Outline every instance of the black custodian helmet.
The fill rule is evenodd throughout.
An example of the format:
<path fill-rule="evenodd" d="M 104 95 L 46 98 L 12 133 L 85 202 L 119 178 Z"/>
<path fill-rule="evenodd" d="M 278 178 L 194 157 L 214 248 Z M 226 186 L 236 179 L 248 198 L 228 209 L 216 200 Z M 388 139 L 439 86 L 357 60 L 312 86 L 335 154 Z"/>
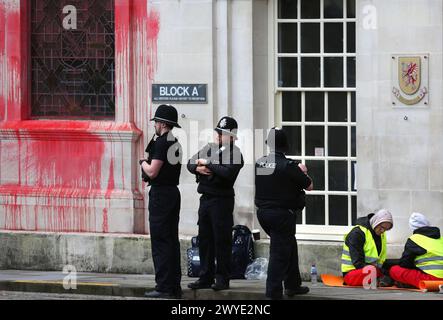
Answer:
<path fill-rule="evenodd" d="M 237 122 L 234 118 L 226 116 L 223 116 L 219 121 L 215 129 L 214 129 L 217 133 L 221 134 L 225 134 L 237 137 L 237 132 L 238 126 Z"/>
<path fill-rule="evenodd" d="M 153 121 L 163 122 L 170 125 L 174 127 L 181 128 L 181 127 L 178 123 L 178 113 L 175 107 L 171 105 L 163 104 L 162 104 L 156 110 L 154 118 L 150 120 Z"/>
<path fill-rule="evenodd" d="M 289 148 L 289 145 L 286 133 L 281 129 L 277 127 L 274 127 L 270 129 L 266 142 L 266 143 L 270 148 L 271 150 L 279 152 L 287 152 Z"/>

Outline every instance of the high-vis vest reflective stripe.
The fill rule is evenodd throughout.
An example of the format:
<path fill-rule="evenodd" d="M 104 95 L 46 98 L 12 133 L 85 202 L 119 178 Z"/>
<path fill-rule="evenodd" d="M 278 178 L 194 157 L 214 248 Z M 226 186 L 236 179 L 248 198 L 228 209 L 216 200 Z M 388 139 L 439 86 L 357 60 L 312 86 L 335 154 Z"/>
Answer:
<path fill-rule="evenodd" d="M 419 246 L 426 250 L 427 252 L 426 254 L 416 257 L 415 262 L 416 267 L 426 273 L 439 278 L 443 278 L 443 238 L 435 239 L 422 235 L 418 234 L 414 234 L 409 238 Z"/>
<path fill-rule="evenodd" d="M 384 232 L 381 236 L 382 248 L 379 256 L 376 245 L 370 230 L 362 226 L 358 225 L 353 228 L 360 228 L 364 232 L 365 236 L 364 252 L 365 256 L 365 262 L 368 264 L 372 264 L 376 263 L 379 268 L 382 266 L 386 259 L 386 237 Z M 343 246 L 343 250 L 341 260 L 341 268 L 342 272 L 348 272 L 356 269 L 352 262 L 351 257 L 349 251 L 349 247 L 344 242 Z M 345 241 L 349 233 L 345 235 L 344 240 Z"/>

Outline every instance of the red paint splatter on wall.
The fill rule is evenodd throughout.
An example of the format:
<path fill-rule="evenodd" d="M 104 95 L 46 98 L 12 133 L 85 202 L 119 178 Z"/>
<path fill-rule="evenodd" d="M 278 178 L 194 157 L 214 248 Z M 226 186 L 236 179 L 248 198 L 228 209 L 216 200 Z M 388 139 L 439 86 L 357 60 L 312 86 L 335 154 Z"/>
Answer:
<path fill-rule="evenodd" d="M 5 41 L 5 16 L 6 14 L 4 4 L 0 1 L 0 121 L 3 121 L 5 116 L 6 101 L 5 90 L 5 83 L 7 75 L 7 71 L 6 66 L 7 68 Z"/>
<path fill-rule="evenodd" d="M 4 225 L 6 229 L 21 230 L 25 224 L 28 228 L 32 225 L 34 230 L 59 231 L 96 231 L 94 211 L 94 204 L 89 202 L 101 193 L 102 172 L 101 172 L 103 156 L 105 151 L 105 144 L 100 137 L 84 128 L 80 130 L 85 124 L 67 121 L 60 124 L 63 128 L 55 129 L 55 122 L 39 121 L 32 121 L 34 127 L 30 122 L 24 123 L 16 122 L 14 131 L 18 142 L 15 158 L 10 155 L 15 151 L 9 148 L 9 162 L 17 163 L 18 180 L 16 185 L 7 184 L 1 186 L 2 202 L 6 208 Z M 22 195 L 21 199 L 34 199 L 34 212 L 30 212 L 28 203 L 17 203 L 17 195 Z M 9 121 L 9 129 L 15 126 Z M 73 132 L 78 131 L 80 136 L 76 136 Z M 51 137 L 49 132 L 53 132 L 55 136 Z"/>
<path fill-rule="evenodd" d="M 112 190 L 113 192 L 115 188 L 114 173 L 114 157 L 112 157 L 109 170 L 109 175 L 108 184 L 106 192 L 105 197 L 107 203 L 107 207 L 111 207 L 111 196 Z M 108 221 L 108 209 L 104 207 L 103 212 L 103 219 L 102 228 L 103 232 L 108 232 L 109 228 Z"/>
<path fill-rule="evenodd" d="M 157 56 L 158 50 L 157 45 L 160 32 L 160 16 L 154 7 L 148 7 L 148 1 L 142 0 L 135 0 L 133 3 L 133 14 L 135 23 L 132 24 L 133 44 L 135 53 L 134 56 L 134 65 L 138 67 L 134 71 L 134 78 L 137 85 L 134 91 L 134 102 L 137 107 L 134 119 L 137 126 L 144 131 L 143 139 L 140 139 L 137 151 L 138 158 L 145 158 L 144 150 L 147 143 L 152 135 L 153 125 L 149 121 L 152 117 L 152 85 L 157 67 L 158 61 Z M 139 188 L 143 191 L 144 183 L 139 179 Z M 148 232 L 148 227 L 144 232 Z"/>
<path fill-rule="evenodd" d="M 151 97 L 152 89 L 152 85 L 157 67 L 158 62 L 157 55 L 158 50 L 157 46 L 160 29 L 160 14 L 153 8 L 148 8 L 148 1 L 140 0 L 133 1 L 134 22 L 132 28 L 134 48 L 135 53 L 134 58 L 134 63 L 137 67 L 134 71 L 134 78 L 137 84 L 134 94 L 134 100 L 137 107 L 137 112 L 135 116 L 135 121 L 138 127 L 145 131 L 144 139 L 141 139 L 138 148 L 138 152 L 139 158 L 144 157 L 144 150 L 150 136 L 149 129 L 152 129 L 152 125 L 148 122 L 152 117 L 152 101 Z M 141 188 L 144 184 L 140 181 Z"/>
<path fill-rule="evenodd" d="M 27 65 L 28 53 L 27 39 L 25 35 L 28 30 L 28 22 L 26 14 L 26 1 L 6 1 L 2 0 L 0 3 L 0 120 L 19 120 L 26 111 L 27 106 L 26 101 L 28 86 L 28 63 Z"/>
<path fill-rule="evenodd" d="M 31 133 L 31 140 L 27 142 L 27 152 L 24 156 L 27 166 L 26 171 L 27 177 L 34 175 L 30 182 L 36 186 L 69 189 L 100 189 L 101 177 L 101 163 L 104 150 L 104 143 L 95 136 L 92 133 L 87 140 L 79 141 L 68 141 L 34 140 Z"/>
<path fill-rule="evenodd" d="M 12 143 L 0 142 L 0 228 L 15 230 L 72 231 L 97 231 L 108 232 L 111 198 L 120 192 L 114 188 L 125 188 L 124 155 L 119 166 L 114 150 L 115 141 L 106 141 L 94 132 L 146 129 L 148 119 L 152 118 L 151 87 L 157 65 L 157 41 L 160 27 L 158 13 L 154 10 L 148 10 L 148 0 L 133 0 L 132 5 L 126 0 L 115 0 L 116 8 L 116 105 L 117 113 L 124 109 L 126 114 L 115 123 L 80 121 L 19 121 L 26 118 L 23 106 L 28 103 L 22 99 L 28 95 L 26 67 L 29 57 L 22 50 L 24 37 L 20 37 L 24 27 L 26 1 L 0 1 L 0 132 L 0 136 L 10 135 Z M 7 168 L 14 174 L 8 174 L 8 179 L 3 179 L 5 168 L 2 164 L 13 162 L 18 164 Z M 107 205 L 99 210 L 94 201 L 104 199 Z M 104 174 L 103 166 L 110 163 L 109 174 Z M 120 169 L 122 181 L 114 181 Z M 139 147 L 142 154 L 144 142 L 142 138 Z M 135 121 L 136 128 L 129 122 Z"/>

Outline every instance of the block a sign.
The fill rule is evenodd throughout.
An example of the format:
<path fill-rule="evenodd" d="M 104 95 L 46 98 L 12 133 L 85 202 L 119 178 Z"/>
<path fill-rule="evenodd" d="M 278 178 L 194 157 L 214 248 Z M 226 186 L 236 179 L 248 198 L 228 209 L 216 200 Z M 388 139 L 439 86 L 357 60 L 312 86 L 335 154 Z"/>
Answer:
<path fill-rule="evenodd" d="M 152 101 L 158 103 L 168 102 L 183 103 L 207 103 L 207 84 L 152 84 Z"/>

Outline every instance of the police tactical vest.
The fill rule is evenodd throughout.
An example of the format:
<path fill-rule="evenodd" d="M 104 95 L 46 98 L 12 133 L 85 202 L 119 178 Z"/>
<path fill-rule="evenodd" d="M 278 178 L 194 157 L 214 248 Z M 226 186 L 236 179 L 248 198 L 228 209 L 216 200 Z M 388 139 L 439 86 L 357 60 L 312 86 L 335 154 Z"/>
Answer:
<path fill-rule="evenodd" d="M 302 209 L 305 205 L 304 191 L 287 175 L 288 165 L 295 161 L 286 158 L 283 154 L 276 153 L 271 153 L 270 155 L 262 157 L 256 162 L 255 175 L 256 189 L 255 198 L 259 200 L 266 201 L 275 202 L 276 206 L 289 209 Z"/>
<path fill-rule="evenodd" d="M 416 257 L 415 262 L 416 267 L 426 273 L 439 278 L 443 278 L 443 238 L 435 239 L 419 234 L 413 234 L 410 238 L 413 242 L 427 251 L 427 253 L 423 255 Z"/>
<path fill-rule="evenodd" d="M 377 249 L 374 239 L 371 232 L 368 228 L 358 225 L 353 228 L 360 228 L 364 232 L 365 236 L 364 252 L 365 256 L 365 262 L 368 264 L 372 264 L 376 263 L 379 268 L 382 266 L 386 259 L 387 254 L 386 239 L 386 235 L 383 233 L 381 236 L 381 242 L 382 246 L 381 251 L 379 256 Z M 349 247 L 344 242 L 341 263 L 341 269 L 343 273 L 349 272 L 356 269 L 352 263 L 351 257 L 349 251 Z M 345 241 L 349 233 L 345 235 L 344 240 Z"/>

